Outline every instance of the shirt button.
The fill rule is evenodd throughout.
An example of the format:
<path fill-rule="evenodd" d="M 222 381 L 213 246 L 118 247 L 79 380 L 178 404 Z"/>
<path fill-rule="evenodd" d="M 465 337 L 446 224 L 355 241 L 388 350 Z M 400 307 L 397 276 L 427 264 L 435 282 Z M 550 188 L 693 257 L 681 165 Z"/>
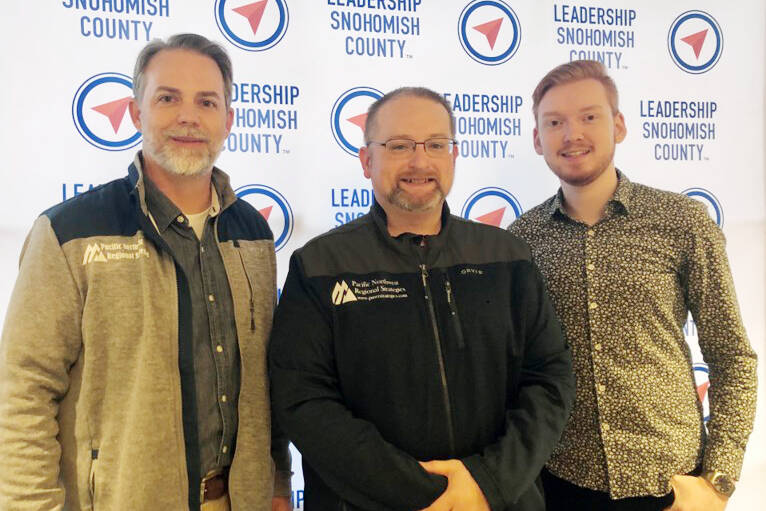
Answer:
<path fill-rule="evenodd" d="M 228 448 L 229 447 L 224 445 L 222 448 L 222 453 L 227 453 L 228 449 Z"/>
<path fill-rule="evenodd" d="M 595 269 L 595 265 L 593 263 L 589 263 L 587 266 L 588 271 L 589 270 L 593 270 Z"/>
<path fill-rule="evenodd" d="M 227 400 L 227 396 L 226 395 L 222 395 L 221 397 L 221 401 L 224 402 L 228 401 Z"/>
<path fill-rule="evenodd" d="M 592 310 L 597 308 L 598 306 L 599 305 L 595 302 L 590 302 L 589 305 L 589 309 L 591 309 Z"/>
<path fill-rule="evenodd" d="M 208 300 L 211 302 L 214 302 L 215 300 L 215 298 L 213 294 L 209 294 L 208 296 Z"/>
<path fill-rule="evenodd" d="M 610 428 L 608 423 L 603 423 L 602 426 L 602 431 L 604 432 L 608 432 Z"/>
<path fill-rule="evenodd" d="M 594 348 L 596 351 L 600 351 L 602 347 L 600 343 L 596 343 L 594 346 Z"/>
<path fill-rule="evenodd" d="M 216 347 L 216 351 L 219 353 L 223 352 L 223 347 L 221 345 L 217 345 Z"/>
<path fill-rule="evenodd" d="M 180 223 L 184 223 L 185 219 L 183 215 L 179 215 L 176 220 Z"/>
<path fill-rule="evenodd" d="M 603 393 L 606 389 L 605 385 L 601 384 L 598 384 L 597 387 L 597 389 L 599 393 Z"/>
<path fill-rule="evenodd" d="M 588 229 L 587 231 L 587 235 L 589 236 L 593 236 L 595 233 L 596 232 L 592 229 Z"/>
<path fill-rule="evenodd" d="M 200 246 L 200 252 L 203 253 L 204 253 L 205 249 L 204 250 L 204 246 Z"/>

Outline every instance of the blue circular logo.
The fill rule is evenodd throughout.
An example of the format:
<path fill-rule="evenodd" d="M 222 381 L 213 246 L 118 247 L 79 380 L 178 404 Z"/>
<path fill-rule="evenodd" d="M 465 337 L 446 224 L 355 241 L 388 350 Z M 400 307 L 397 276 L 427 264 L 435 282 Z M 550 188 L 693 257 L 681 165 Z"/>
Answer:
<path fill-rule="evenodd" d="M 718 199 L 709 191 L 702 188 L 690 188 L 683 191 L 683 194 L 700 202 L 705 205 L 711 217 L 719 227 L 723 227 L 724 221 L 724 216 L 722 207 Z"/>
<path fill-rule="evenodd" d="M 250 184 L 239 187 L 235 191 L 236 195 L 249 203 L 258 210 L 261 215 L 265 218 L 274 235 L 275 250 L 278 251 L 286 245 L 292 234 L 294 223 L 294 219 L 291 207 L 285 197 L 275 189 L 265 185 L 257 184 Z"/>
<path fill-rule="evenodd" d="M 336 101 L 332 109 L 330 120 L 332 133 L 339 146 L 347 153 L 357 157 L 360 147 L 364 145 L 364 128 L 369 106 L 382 97 L 383 93 L 376 89 L 369 87 L 357 87 L 345 91 Z"/>
<path fill-rule="evenodd" d="M 466 53 L 474 60 L 484 65 L 499 65 L 511 59 L 519 48 L 521 36 L 521 26 L 517 16 L 511 7 L 501 0 L 474 0 L 465 7 L 458 20 L 458 36 L 461 44 Z"/>
<path fill-rule="evenodd" d="M 696 74 L 704 73 L 716 65 L 721 56 L 723 47 L 723 38 L 721 28 L 715 19 L 707 13 L 697 10 L 691 10 L 683 13 L 677 17 L 671 25 L 668 34 L 668 48 L 671 58 L 678 67 L 687 73 Z"/>
<path fill-rule="evenodd" d="M 480 189 L 472 194 L 465 202 L 461 211 L 461 216 L 464 218 L 496 227 L 505 228 L 522 214 L 523 210 L 519 202 L 514 195 L 504 189 L 496 187 L 486 187 Z"/>
<path fill-rule="evenodd" d="M 709 372 L 708 365 L 704 363 L 693 363 L 693 370 L 697 395 L 702 408 L 704 422 L 708 421 L 710 417 L 708 394 L 710 384 L 709 379 Z"/>
<path fill-rule="evenodd" d="M 109 151 L 122 151 L 133 147 L 141 142 L 141 133 L 137 131 L 130 120 L 126 120 L 128 108 L 133 96 L 131 79 L 126 75 L 118 73 L 108 72 L 95 75 L 87 79 L 76 91 L 72 104 L 72 116 L 75 127 L 81 136 L 89 143 L 97 148 Z"/>
<path fill-rule="evenodd" d="M 216 22 L 220 31 L 229 42 L 241 49 L 248 51 L 262 51 L 267 50 L 279 43 L 286 33 L 289 22 L 289 12 L 285 0 L 232 1 L 226 0 L 216 0 L 214 8 Z"/>

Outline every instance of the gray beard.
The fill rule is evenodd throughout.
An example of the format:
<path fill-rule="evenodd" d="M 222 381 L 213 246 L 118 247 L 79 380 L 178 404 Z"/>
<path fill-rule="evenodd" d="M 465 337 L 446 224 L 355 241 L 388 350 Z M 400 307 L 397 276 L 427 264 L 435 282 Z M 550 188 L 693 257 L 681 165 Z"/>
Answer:
<path fill-rule="evenodd" d="M 437 184 L 437 187 L 429 198 L 422 200 L 412 200 L 408 197 L 407 193 L 397 186 L 386 197 L 389 203 L 406 211 L 413 212 L 423 212 L 433 209 L 441 204 L 445 197 L 443 190 Z"/>

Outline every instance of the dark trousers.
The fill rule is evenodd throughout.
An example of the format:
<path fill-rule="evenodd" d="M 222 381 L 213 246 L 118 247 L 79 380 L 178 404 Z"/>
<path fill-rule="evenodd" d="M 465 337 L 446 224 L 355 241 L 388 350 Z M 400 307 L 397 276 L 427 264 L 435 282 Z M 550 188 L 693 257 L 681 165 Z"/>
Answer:
<path fill-rule="evenodd" d="M 541 476 L 545 492 L 546 510 L 551 511 L 661 511 L 673 504 L 673 492 L 661 497 L 648 496 L 644 497 L 633 497 L 615 500 L 611 500 L 608 493 L 592 490 L 578 486 L 557 477 L 550 473 L 547 469 L 543 469 Z"/>

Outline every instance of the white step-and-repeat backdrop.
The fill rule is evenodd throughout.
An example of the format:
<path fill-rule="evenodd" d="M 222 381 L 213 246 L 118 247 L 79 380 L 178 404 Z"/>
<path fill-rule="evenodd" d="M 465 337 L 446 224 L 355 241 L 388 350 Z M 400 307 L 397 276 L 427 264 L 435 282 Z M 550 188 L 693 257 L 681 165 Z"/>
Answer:
<path fill-rule="evenodd" d="M 266 216 L 275 235 L 280 283 L 285 279 L 289 254 L 313 236 L 366 213 L 372 198 L 370 183 L 363 176 L 356 156 L 367 106 L 386 91 L 404 85 L 424 85 L 443 93 L 456 111 L 460 152 L 454 189 L 448 199 L 453 213 L 502 227 L 556 191 L 557 182 L 532 146 L 531 90 L 546 71 L 562 62 L 584 58 L 603 60 L 618 84 L 629 136 L 617 149 L 616 164 L 634 181 L 687 194 L 703 202 L 725 232 L 745 325 L 763 361 L 765 333 L 764 82 L 766 11 L 763 0 L 590 1 L 478 0 L 38 0 L 25 2 L 4 2 L 0 9 L 2 47 L 0 98 L 3 190 L 0 202 L 0 312 L 3 316 L 17 270 L 17 258 L 26 233 L 41 210 L 124 174 L 142 140 L 126 113 L 134 58 L 146 41 L 180 32 L 197 32 L 224 44 L 235 62 L 234 125 L 218 164 L 231 175 L 234 188 Z M 766 425 L 761 397 L 757 425 L 749 444 L 742 481 L 728 509 L 746 511 L 763 508 L 760 488 L 766 478 Z M 706 365 L 694 348 L 700 396 L 707 395 Z M 303 495 L 298 453 L 295 457 L 294 501 L 300 509 Z M 686 328 L 693 347 L 697 333 L 691 321 Z"/>

